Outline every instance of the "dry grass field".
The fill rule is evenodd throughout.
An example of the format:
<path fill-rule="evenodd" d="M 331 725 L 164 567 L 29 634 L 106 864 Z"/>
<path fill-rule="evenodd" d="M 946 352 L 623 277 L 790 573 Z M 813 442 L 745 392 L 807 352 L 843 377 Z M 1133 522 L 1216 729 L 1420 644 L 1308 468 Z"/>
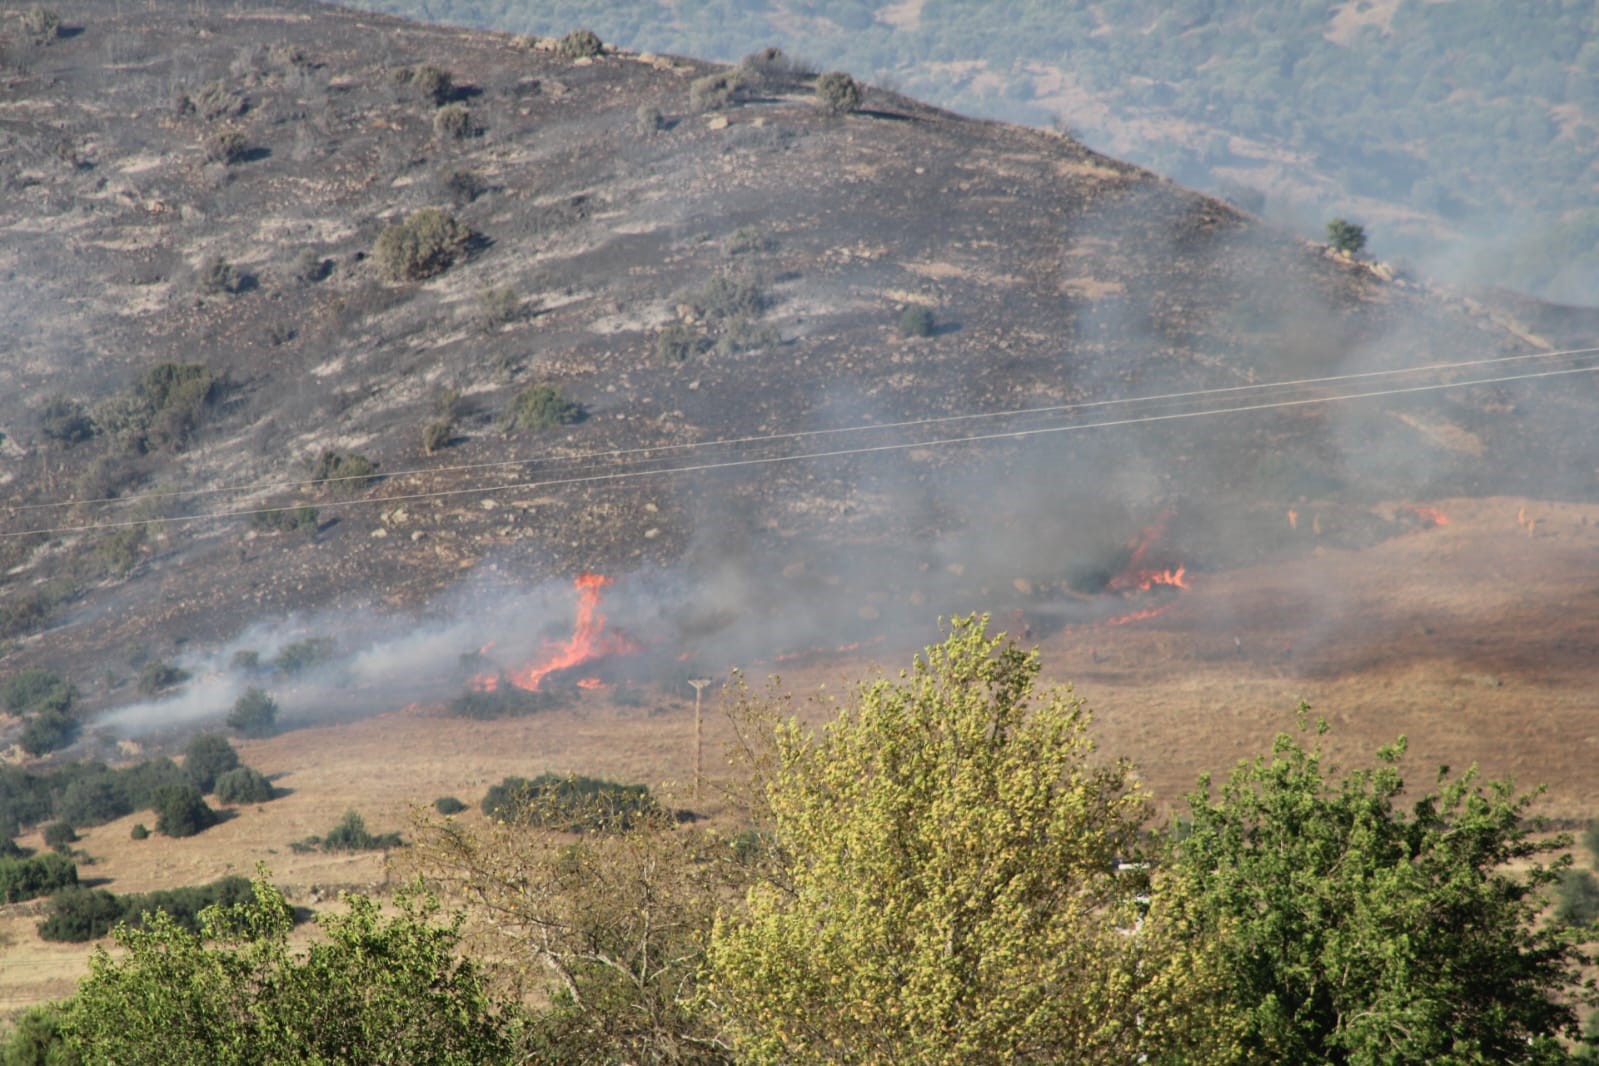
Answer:
<path fill-rule="evenodd" d="M 1512 776 L 1523 786 L 1548 785 L 1541 809 L 1558 818 L 1585 818 L 1599 810 L 1599 789 L 1590 768 L 1599 744 L 1594 681 L 1599 649 L 1599 587 L 1591 564 L 1599 545 L 1599 507 L 1503 498 L 1430 501 L 1446 522 L 1357 550 L 1312 550 L 1295 561 L 1190 575 L 1189 587 L 1156 616 L 1128 624 L 1067 627 L 1040 638 L 1046 677 L 1071 683 L 1092 707 L 1103 754 L 1130 757 L 1163 808 L 1170 809 L 1203 770 L 1224 771 L 1237 760 L 1265 750 L 1274 731 L 1293 728 L 1301 698 L 1334 726 L 1328 744 L 1343 758 L 1356 761 L 1402 733 L 1410 738 L 1412 781 L 1425 786 L 1437 764 L 1480 764 L 1488 776 Z M 329 906 L 339 889 L 380 890 L 389 877 L 382 854 L 295 854 L 289 842 L 328 831 L 342 810 L 357 809 L 373 831 L 407 830 L 413 808 L 452 794 L 473 805 L 504 775 L 572 771 L 650 784 L 675 803 L 714 817 L 724 810 L 715 787 L 731 732 L 711 688 L 707 693 L 706 764 L 712 786 L 693 799 L 693 695 L 646 688 L 640 706 L 621 706 L 605 691 L 586 692 L 572 708 L 514 720 L 476 721 L 452 717 L 440 706 L 411 705 L 353 723 L 304 729 L 237 744 L 245 761 L 268 774 L 285 794 L 190 839 L 132 841 L 130 827 L 150 812 L 84 831 L 80 847 L 96 861 L 81 872 L 120 893 L 204 882 L 265 863 L 298 905 Z M 88 947 L 42 943 L 34 933 L 40 903 L 0 909 L 0 1013 L 68 993 L 86 963 Z M 869 658 L 821 657 L 785 665 L 781 687 L 798 695 L 824 693 L 823 701 L 793 705 L 818 720 L 855 679 L 907 664 L 915 649 L 882 642 Z M 756 665 L 748 673 L 757 683 L 768 668 Z"/>

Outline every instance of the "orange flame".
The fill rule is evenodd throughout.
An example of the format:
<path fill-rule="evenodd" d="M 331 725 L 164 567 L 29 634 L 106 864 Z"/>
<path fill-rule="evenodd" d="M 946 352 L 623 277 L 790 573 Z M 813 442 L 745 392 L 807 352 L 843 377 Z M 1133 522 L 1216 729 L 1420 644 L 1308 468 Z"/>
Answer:
<path fill-rule="evenodd" d="M 1445 514 L 1436 508 L 1424 505 L 1407 505 L 1405 509 L 1421 520 L 1425 528 L 1443 527 L 1449 525 L 1449 519 Z"/>
<path fill-rule="evenodd" d="M 1107 591 L 1122 592 L 1133 590 L 1146 591 L 1158 585 L 1187 589 L 1185 578 L 1186 566 L 1158 570 L 1146 565 L 1145 558 L 1155 543 L 1163 537 L 1173 513 L 1169 508 L 1155 522 L 1141 530 L 1138 538 L 1128 544 L 1130 554 L 1124 567 L 1106 585 Z"/>
<path fill-rule="evenodd" d="M 1168 604 L 1157 607 L 1150 608 L 1115 617 L 1106 620 L 1102 623 L 1107 626 L 1120 626 L 1154 617 L 1163 613 L 1172 605 Z"/>
<path fill-rule="evenodd" d="M 599 610 L 602 589 L 613 583 L 613 579 L 594 573 L 583 573 L 576 579 L 575 586 L 578 592 L 578 611 L 573 633 L 565 643 L 546 648 L 543 658 L 535 663 L 506 673 L 503 680 L 523 690 L 537 691 L 546 676 L 609 655 L 638 651 L 637 645 L 622 635 L 606 632 L 607 619 Z M 479 675 L 468 684 L 475 691 L 494 692 L 500 684 L 500 677 L 493 675 Z M 599 678 L 585 678 L 577 683 L 584 688 L 600 687 L 604 684 Z"/>

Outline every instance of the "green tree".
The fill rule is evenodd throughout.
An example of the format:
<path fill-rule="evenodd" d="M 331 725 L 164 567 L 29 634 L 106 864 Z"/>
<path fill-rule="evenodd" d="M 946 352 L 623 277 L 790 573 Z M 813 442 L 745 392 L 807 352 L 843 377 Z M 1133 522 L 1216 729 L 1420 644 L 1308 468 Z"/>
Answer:
<path fill-rule="evenodd" d="M 213 792 L 219 776 L 240 766 L 241 762 L 237 752 L 224 735 L 212 733 L 202 733 L 195 736 L 190 740 L 185 750 L 183 767 L 188 776 L 203 793 Z"/>
<path fill-rule="evenodd" d="M 227 724 L 246 737 L 262 737 L 271 735 L 275 729 L 278 706 L 266 691 L 258 687 L 251 687 L 237 699 L 227 718 Z"/>
<path fill-rule="evenodd" d="M 203 795 L 193 783 L 185 782 L 159 786 L 152 797 L 152 805 L 157 817 L 156 831 L 164 835 L 177 838 L 192 836 L 215 824 L 217 820 L 215 812 L 204 802 Z"/>
<path fill-rule="evenodd" d="M 1562 870 L 1556 893 L 1555 919 L 1563 924 L 1573 926 L 1592 926 L 1599 917 L 1599 882 L 1590 871 L 1573 868 Z"/>
<path fill-rule="evenodd" d="M 860 86 L 849 74 L 838 71 L 832 71 L 823 74 L 816 80 L 815 95 L 818 105 L 831 113 L 838 114 L 854 111 L 860 106 L 863 96 Z"/>
<path fill-rule="evenodd" d="M 199 935 L 182 929 L 163 913 L 150 914 L 145 929 L 117 929 L 118 956 L 99 949 L 61 1024 L 67 1046 L 92 1061 L 134 1066 L 184 1064 L 227 1066 L 261 1063 L 375 1063 L 449 1066 L 510 1062 L 509 1016 L 490 1001 L 475 965 L 455 955 L 460 923 L 439 924 L 435 899 L 409 889 L 396 895 L 397 914 L 385 920 L 376 901 L 357 895 L 345 897 L 347 912 L 319 919 L 325 938 L 299 955 L 288 948 L 292 909 L 262 873 L 256 880 L 251 902 L 203 911 Z"/>
<path fill-rule="evenodd" d="M 1569 859 L 1545 866 L 1538 859 L 1570 842 L 1537 839 L 1527 804 L 1507 782 L 1480 784 L 1475 769 L 1452 778 L 1442 769 L 1435 790 L 1414 796 L 1409 814 L 1396 806 L 1406 787 L 1400 770 L 1405 741 L 1380 749 L 1377 764 L 1331 780 L 1319 749 L 1279 734 L 1270 755 L 1240 764 L 1217 795 L 1206 778 L 1189 798 L 1185 831 L 1176 849 L 1173 878 L 1193 891 L 1206 932 L 1222 944 L 1231 998 L 1246 1011 L 1243 1061 L 1255 1063 L 1452 1064 L 1557 1062 L 1566 1059 L 1558 1038 L 1578 1036 L 1574 1004 L 1592 992 L 1577 974 L 1584 957 L 1574 934 L 1538 922 L 1546 891 Z"/>
<path fill-rule="evenodd" d="M 709 949 L 715 998 L 726 1007 L 739 1050 L 752 1062 L 906 1062 L 929 1063 L 1212 1061 L 1227 1032 L 1224 1009 L 1213 995 L 1202 945 L 1186 942 L 1177 913 L 1160 902 L 1146 912 L 1148 864 L 1137 861 L 1149 806 L 1126 764 L 1096 758 L 1086 708 L 1066 690 L 1037 691 L 1038 657 L 986 635 L 986 619 L 956 619 L 944 644 L 929 648 L 909 674 L 865 684 L 820 735 L 791 720 L 770 727 L 770 763 L 759 790 L 769 811 L 772 866 L 747 894 L 747 913 L 721 919 Z"/>
<path fill-rule="evenodd" d="M 61 1030 L 63 1007 L 57 1004 L 45 1004 L 29 1009 L 20 1016 L 0 1047 L 0 1066 L 80 1066 L 83 1060 L 77 1053 L 66 1047 Z"/>
<path fill-rule="evenodd" d="M 1353 256 L 1359 255 L 1366 245 L 1367 237 L 1363 227 L 1340 217 L 1331 220 L 1326 227 L 1327 244 L 1336 251 Z"/>
<path fill-rule="evenodd" d="M 245 766 L 240 766 L 218 776 L 215 787 L 215 793 L 219 802 L 230 805 L 261 803 L 273 800 L 275 792 L 272 785 L 258 770 Z"/>

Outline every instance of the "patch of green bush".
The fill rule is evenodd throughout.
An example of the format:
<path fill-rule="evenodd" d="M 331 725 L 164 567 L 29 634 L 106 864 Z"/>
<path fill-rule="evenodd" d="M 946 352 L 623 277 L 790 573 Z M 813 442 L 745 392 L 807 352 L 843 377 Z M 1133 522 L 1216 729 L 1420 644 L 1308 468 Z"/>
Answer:
<path fill-rule="evenodd" d="M 312 464 L 311 471 L 312 480 L 337 495 L 351 495 L 364 490 L 377 480 L 377 465 L 362 454 L 331 449 L 325 449 Z"/>
<path fill-rule="evenodd" d="M 339 823 L 323 837 L 308 837 L 291 845 L 292 850 L 302 852 L 315 850 L 330 851 L 357 851 L 384 850 L 403 846 L 403 841 L 398 833 L 391 833 L 375 835 L 369 832 L 362 817 L 355 810 L 348 810 Z"/>
<path fill-rule="evenodd" d="M 77 700 L 77 689 L 55 673 L 39 668 L 29 668 L 12 675 L 0 684 L 0 703 L 9 714 L 21 714 L 43 710 L 70 711 Z"/>
<path fill-rule="evenodd" d="M 655 356 L 658 361 L 666 363 L 679 363 L 684 362 L 710 349 L 713 343 L 704 333 L 682 322 L 672 322 L 658 333 L 655 342 Z"/>
<path fill-rule="evenodd" d="M 289 508 L 276 508 L 259 511 L 251 516 L 251 525 L 260 531 L 281 532 L 315 533 L 319 527 L 319 514 L 318 509 L 304 502 Z"/>
<path fill-rule="evenodd" d="M 758 280 L 719 274 L 696 289 L 685 292 L 681 297 L 700 317 L 713 324 L 737 318 L 755 318 L 764 313 L 770 301 Z"/>
<path fill-rule="evenodd" d="M 27 719 L 18 743 L 28 754 L 37 756 L 66 747 L 76 739 L 80 731 L 80 722 L 68 714 L 52 709 L 47 709 L 36 713 Z"/>
<path fill-rule="evenodd" d="M 48 438 L 66 444 L 78 443 L 89 439 L 94 435 L 96 427 L 85 406 L 79 401 L 58 393 L 47 398 L 41 406 L 40 413 L 41 432 Z"/>
<path fill-rule="evenodd" d="M 94 540 L 90 556 L 96 567 L 107 576 L 123 577 L 136 566 L 141 556 L 141 551 L 148 538 L 148 524 L 139 524 L 112 530 Z"/>
<path fill-rule="evenodd" d="M 896 328 L 902 337 L 931 337 L 935 330 L 935 321 L 932 311 L 924 306 L 914 304 L 906 307 L 899 317 Z"/>
<path fill-rule="evenodd" d="M 511 775 L 489 789 L 481 804 L 484 815 L 499 821 L 523 823 L 567 832 L 627 828 L 638 816 L 659 813 L 659 806 L 645 785 L 628 785 L 586 776 L 545 773 L 531 780 Z"/>
<path fill-rule="evenodd" d="M 139 841 L 147 839 L 151 834 L 147 826 L 143 823 L 136 823 L 132 828 L 130 835 L 133 840 Z"/>
<path fill-rule="evenodd" d="M 175 838 L 194 836 L 218 822 L 217 814 L 205 803 L 202 793 L 193 783 L 187 782 L 163 785 L 156 790 L 152 804 L 157 817 L 156 832 Z"/>
<path fill-rule="evenodd" d="M 599 36 L 590 30 L 580 28 L 570 32 L 560 39 L 556 46 L 556 53 L 566 59 L 590 58 L 599 56 L 603 53 L 604 45 Z"/>
<path fill-rule="evenodd" d="M 583 418 L 584 410 L 578 403 L 568 400 L 556 386 L 541 383 L 521 391 L 514 399 L 507 417 L 507 428 L 511 430 L 525 430 L 542 431 L 577 422 Z"/>
<path fill-rule="evenodd" d="M 485 332 L 492 331 L 518 320 L 523 314 L 524 306 L 521 298 L 509 285 L 489 289 L 481 293 L 477 300 L 477 316 L 479 325 Z"/>
<path fill-rule="evenodd" d="M 422 280 L 442 273 L 450 267 L 464 251 L 471 238 L 471 231 L 448 213 L 438 208 L 423 208 L 409 215 L 404 221 L 386 226 L 379 235 L 374 250 L 379 268 L 389 280 L 397 282 Z"/>
<path fill-rule="evenodd" d="M 207 83 L 192 96 L 191 105 L 202 117 L 209 121 L 243 114 L 248 109 L 248 102 L 242 95 L 231 88 L 226 81 L 218 79 Z"/>
<path fill-rule="evenodd" d="M 331 659 L 336 651 L 336 644 L 332 638 L 315 636 L 296 641 L 284 646 L 272 661 L 273 670 L 288 676 L 296 676 Z"/>
<path fill-rule="evenodd" d="M 740 62 L 738 68 L 746 81 L 766 91 L 779 92 L 798 88 L 816 73 L 808 65 L 790 58 L 780 48 L 768 47 L 744 57 Z"/>
<path fill-rule="evenodd" d="M 823 73 L 817 80 L 815 87 L 815 98 L 818 105 L 828 112 L 835 114 L 842 114 L 856 110 L 861 104 L 863 96 L 860 86 L 849 74 L 838 71 Z"/>
<path fill-rule="evenodd" d="M 266 691 L 258 687 L 251 687 L 237 699 L 227 718 L 227 724 L 242 735 L 249 737 L 263 737 L 272 735 L 276 728 L 276 720 L 279 709 L 277 704 Z"/>
<path fill-rule="evenodd" d="M 296 280 L 304 284 L 316 284 L 326 279 L 331 272 L 332 262 L 315 249 L 307 247 L 299 252 L 294 262 L 293 275 Z"/>
<path fill-rule="evenodd" d="M 455 796 L 440 796 L 433 803 L 434 808 L 441 814 L 448 816 L 459 813 L 467 809 L 467 805 Z"/>
<path fill-rule="evenodd" d="M 217 733 L 201 733 L 192 737 L 186 747 L 183 762 L 183 769 L 191 781 L 204 793 L 212 792 L 215 788 L 219 777 L 241 765 L 240 757 L 226 737 Z"/>
<path fill-rule="evenodd" d="M 395 83 L 413 88 L 426 100 L 437 106 L 445 105 L 457 94 L 452 73 L 442 68 L 429 64 L 414 68 L 404 66 L 395 70 L 392 77 Z"/>
<path fill-rule="evenodd" d="M 1585 927 L 1593 925 L 1599 918 L 1599 882 L 1590 871 L 1574 868 L 1569 868 L 1562 872 L 1556 888 L 1556 904 L 1554 914 L 1555 920 L 1569 927 Z"/>
<path fill-rule="evenodd" d="M 59 36 L 62 24 L 59 15 L 52 9 L 36 5 L 22 14 L 22 23 L 24 30 L 33 42 L 43 44 L 54 40 Z"/>
<path fill-rule="evenodd" d="M 1337 252 L 1357 257 L 1366 245 L 1367 237 L 1364 228 L 1343 218 L 1339 217 L 1329 221 L 1326 227 L 1327 244 Z"/>
<path fill-rule="evenodd" d="M 184 683 L 191 678 L 190 672 L 170 663 L 158 660 L 151 660 L 142 667 L 137 684 L 138 691 L 144 696 L 151 696 Z"/>
<path fill-rule="evenodd" d="M 454 421 L 446 418 L 441 418 L 430 421 L 424 425 L 422 437 L 422 445 L 425 453 L 431 455 L 447 446 L 451 440 L 454 430 Z"/>
<path fill-rule="evenodd" d="M 734 102 L 743 84 L 741 75 L 735 70 L 727 70 L 706 75 L 693 80 L 690 85 L 689 106 L 691 111 L 699 113 L 721 110 Z"/>
<path fill-rule="evenodd" d="M 459 716 L 483 720 L 523 716 L 564 706 L 570 701 L 567 694 L 552 688 L 530 691 L 502 682 L 491 690 L 467 689 L 450 704 L 451 712 Z"/>
<path fill-rule="evenodd" d="M 57 853 L 52 852 L 32 857 L 0 859 L 0 902 L 14 903 L 46 895 L 78 883 L 77 867 L 70 859 Z"/>
<path fill-rule="evenodd" d="M 724 245 L 724 249 L 729 256 L 773 251 L 777 245 L 776 240 L 757 226 L 747 225 L 738 228 L 730 235 Z"/>
<path fill-rule="evenodd" d="M 242 132 L 232 129 L 225 129 L 212 132 L 204 140 L 203 149 L 207 162 L 230 166 L 241 162 L 245 157 L 249 147 L 248 142 Z M 210 289 L 206 291 L 237 291 L 232 287 Z"/>
<path fill-rule="evenodd" d="M 635 113 L 635 128 L 640 135 L 650 135 L 665 129 L 667 125 L 667 120 L 658 106 L 647 104 L 641 104 Z"/>
<path fill-rule="evenodd" d="M 440 181 L 441 190 L 458 206 L 463 206 L 472 202 L 488 190 L 488 186 L 473 171 L 462 169 L 452 169 L 443 175 Z"/>
<path fill-rule="evenodd" d="M 58 821 L 47 824 L 43 829 L 42 834 L 43 842 L 51 851 L 68 856 L 72 850 L 72 845 L 80 839 L 71 824 L 65 821 Z"/>
<path fill-rule="evenodd" d="M 231 805 L 251 804 L 268 802 L 274 798 L 275 790 L 265 776 L 256 770 L 247 766 L 239 766 L 220 775 L 215 783 L 215 796 L 220 803 Z"/>
<path fill-rule="evenodd" d="M 239 876 L 229 876 L 209 884 L 120 896 L 101 889 L 70 888 L 57 893 L 51 900 L 49 914 L 39 927 L 40 936 L 48 941 L 82 943 L 105 936 L 121 921 L 138 928 L 156 911 L 164 912 L 179 926 L 191 932 L 200 932 L 199 914 L 210 906 L 232 906 L 254 898 L 249 880 Z"/>
<path fill-rule="evenodd" d="M 432 122 L 435 136 L 442 140 L 460 140 L 475 136 L 480 132 L 469 109 L 462 103 L 456 102 L 446 104 L 438 109 L 434 114 Z"/>
<path fill-rule="evenodd" d="M 187 444 L 223 391 L 221 380 L 203 364 L 184 364 L 167 362 L 152 367 L 129 392 L 119 394 L 96 408 L 93 419 L 127 451 L 138 453 L 157 450 L 180 450 Z"/>

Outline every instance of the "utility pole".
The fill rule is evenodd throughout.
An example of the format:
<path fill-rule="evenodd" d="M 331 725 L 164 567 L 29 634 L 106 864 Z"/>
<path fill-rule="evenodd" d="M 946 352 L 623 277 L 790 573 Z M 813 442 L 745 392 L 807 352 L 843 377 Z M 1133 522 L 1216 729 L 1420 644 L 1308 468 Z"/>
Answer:
<path fill-rule="evenodd" d="M 695 758 L 694 767 L 694 797 L 697 801 L 701 795 L 703 772 L 702 758 L 703 754 L 702 697 L 702 692 L 705 687 L 712 683 L 712 679 L 691 679 L 687 682 L 693 687 L 696 693 L 694 727 Z"/>

